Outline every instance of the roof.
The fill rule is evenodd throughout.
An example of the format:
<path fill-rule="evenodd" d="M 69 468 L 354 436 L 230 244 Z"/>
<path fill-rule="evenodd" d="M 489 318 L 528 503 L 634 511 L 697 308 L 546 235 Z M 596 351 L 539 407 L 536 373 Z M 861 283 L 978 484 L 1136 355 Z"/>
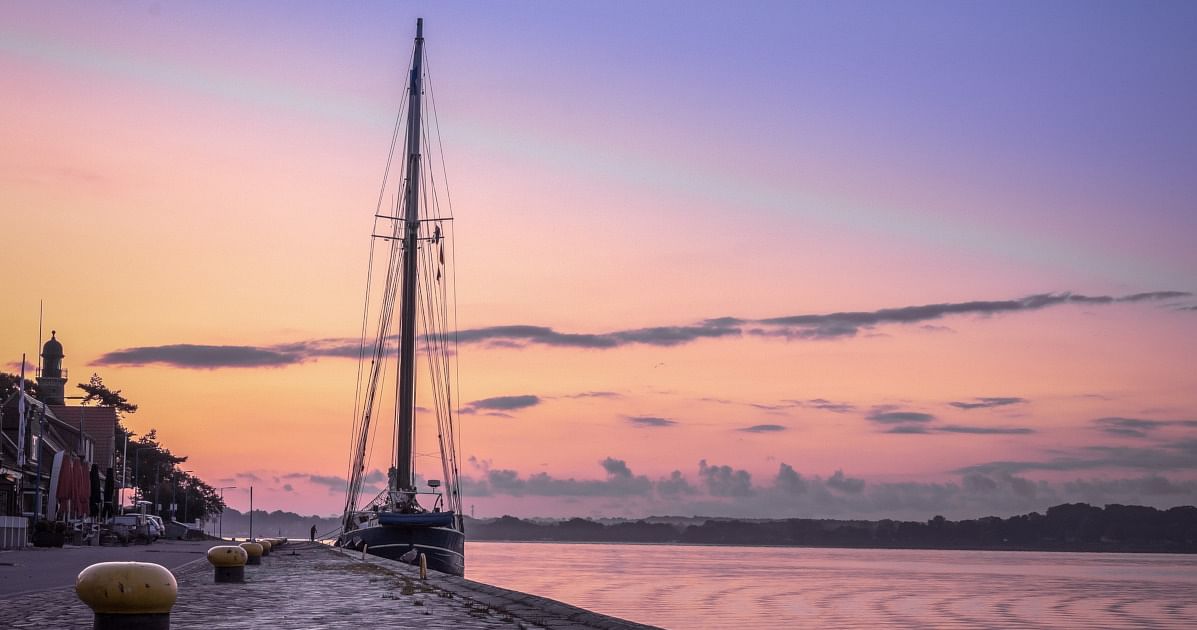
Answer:
<path fill-rule="evenodd" d="M 95 419 L 102 419 L 115 425 L 117 417 L 115 409 L 111 407 L 95 406 L 71 406 L 50 404 L 49 407 L 51 411 L 58 419 L 71 425 L 76 428 L 81 420 L 86 422 Z"/>
<path fill-rule="evenodd" d="M 85 433 L 94 443 L 94 462 L 98 464 L 102 470 L 115 465 L 114 454 L 116 446 L 116 429 L 118 418 L 114 407 L 49 405 L 51 412 L 64 423 L 73 427 L 82 426 Z"/>

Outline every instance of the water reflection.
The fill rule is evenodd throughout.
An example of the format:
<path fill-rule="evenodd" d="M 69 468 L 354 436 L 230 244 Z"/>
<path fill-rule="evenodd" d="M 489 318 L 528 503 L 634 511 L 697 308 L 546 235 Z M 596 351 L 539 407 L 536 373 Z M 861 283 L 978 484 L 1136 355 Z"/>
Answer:
<path fill-rule="evenodd" d="M 834 549 L 478 542 L 468 544 L 469 578 L 572 603 L 592 610 L 668 628 L 719 628 L 742 624 L 836 628 L 915 627 L 966 628 L 1100 627 L 1105 628 L 1197 628 L 1197 557 L 1173 555 Z"/>

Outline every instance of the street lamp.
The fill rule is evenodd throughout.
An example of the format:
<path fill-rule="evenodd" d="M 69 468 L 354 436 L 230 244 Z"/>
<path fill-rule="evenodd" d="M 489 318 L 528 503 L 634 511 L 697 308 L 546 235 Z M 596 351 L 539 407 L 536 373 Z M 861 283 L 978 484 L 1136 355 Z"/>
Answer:
<path fill-rule="evenodd" d="M 237 486 L 226 486 L 218 488 L 219 493 L 220 491 L 221 509 L 219 519 L 219 530 L 218 537 L 223 539 L 223 504 L 224 506 L 223 497 L 223 490 L 228 489 L 233 489 Z"/>
<path fill-rule="evenodd" d="M 127 454 L 129 438 L 137 434 L 122 427 L 124 434 L 124 444 L 121 459 L 121 464 L 120 487 L 117 494 L 120 499 L 115 503 L 123 507 L 124 490 L 128 487 L 128 478 Z"/>
<path fill-rule="evenodd" d="M 134 486 L 134 497 L 140 497 L 139 476 L 139 466 L 140 452 L 144 450 L 157 449 L 157 446 L 144 446 L 135 448 Z"/>
<path fill-rule="evenodd" d="M 188 497 L 187 488 L 183 488 L 183 502 L 184 522 L 187 522 L 187 507 Z M 188 474 L 194 472 L 191 470 L 182 470 L 180 471 L 183 475 L 183 481 L 190 484 Z M 175 506 L 172 512 L 172 521 L 177 515 L 177 501 L 175 501 Z M 172 485 L 172 495 L 174 494 Z"/>

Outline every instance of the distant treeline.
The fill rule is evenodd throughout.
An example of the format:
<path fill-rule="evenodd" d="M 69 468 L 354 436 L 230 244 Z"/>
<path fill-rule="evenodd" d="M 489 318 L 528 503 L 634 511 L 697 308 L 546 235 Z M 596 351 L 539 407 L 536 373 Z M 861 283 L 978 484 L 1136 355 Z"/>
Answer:
<path fill-rule="evenodd" d="M 333 531 L 340 527 L 340 518 L 332 517 L 304 516 L 296 513 L 278 510 L 271 512 L 254 509 L 252 522 L 254 536 L 280 536 L 305 539 L 309 537 L 311 526 L 316 525 L 318 537 Z M 250 527 L 250 515 L 228 507 L 223 514 L 223 524 L 219 523 L 216 517 L 204 526 L 207 533 L 214 533 L 218 527 L 222 527 L 224 537 L 245 537 L 249 535 Z"/>
<path fill-rule="evenodd" d="M 805 519 L 760 520 L 711 519 L 703 521 L 670 523 L 661 518 L 607 524 L 578 518 L 557 522 L 530 521 L 508 516 L 490 520 L 468 520 L 467 537 L 473 540 L 712 544 L 721 545 L 771 545 L 825 547 L 1146 552 L 1197 553 L 1197 507 L 1185 506 L 1162 510 L 1142 506 L 1108 505 L 1103 508 L 1080 503 L 1051 506 L 1045 514 L 1033 513 L 1008 518 L 992 517 L 954 521 L 938 516 L 926 522 Z"/>

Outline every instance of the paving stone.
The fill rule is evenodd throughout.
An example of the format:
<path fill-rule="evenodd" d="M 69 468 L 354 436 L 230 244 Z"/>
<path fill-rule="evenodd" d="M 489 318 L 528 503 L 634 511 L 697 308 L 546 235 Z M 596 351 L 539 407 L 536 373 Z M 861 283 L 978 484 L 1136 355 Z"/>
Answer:
<path fill-rule="evenodd" d="M 539 630 L 628 629 L 649 628 L 550 600 L 432 572 L 427 580 L 419 580 L 416 567 L 367 555 L 364 560 L 357 554 L 308 543 L 292 543 L 263 558 L 261 566 L 246 566 L 245 584 L 215 584 L 212 567 L 203 558 L 173 570 L 179 585 L 179 596 L 171 615 L 172 628 L 202 628 L 206 630 L 310 629 L 319 628 L 358 630 L 384 622 L 388 629 Z M 0 626 L 35 630 L 91 629 L 93 613 L 78 599 L 73 588 L 62 588 L 0 599 Z"/>

